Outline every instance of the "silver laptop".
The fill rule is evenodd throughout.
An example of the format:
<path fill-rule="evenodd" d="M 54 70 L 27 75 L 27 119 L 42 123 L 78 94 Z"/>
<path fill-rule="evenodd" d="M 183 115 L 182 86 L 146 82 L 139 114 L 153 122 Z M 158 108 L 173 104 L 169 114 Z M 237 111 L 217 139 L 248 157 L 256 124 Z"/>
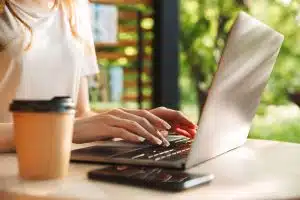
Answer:
<path fill-rule="evenodd" d="M 184 169 L 194 166 L 241 146 L 246 142 L 255 113 L 260 101 L 261 95 L 267 83 L 280 50 L 284 37 L 279 33 L 245 13 L 241 12 L 237 18 L 232 28 L 216 72 L 202 112 L 196 136 L 194 140 L 188 139 L 181 136 L 171 136 L 170 141 L 171 145 L 167 147 L 153 146 L 148 144 L 132 145 L 119 145 L 125 142 L 112 142 L 73 151 L 71 157 L 72 161 L 94 162 L 114 164 L 126 164 Z"/>

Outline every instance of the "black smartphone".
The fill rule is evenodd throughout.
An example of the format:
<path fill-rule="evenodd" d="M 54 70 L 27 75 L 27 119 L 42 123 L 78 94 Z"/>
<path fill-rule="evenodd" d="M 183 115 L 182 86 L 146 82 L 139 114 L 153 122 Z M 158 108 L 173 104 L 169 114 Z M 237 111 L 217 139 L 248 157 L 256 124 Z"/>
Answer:
<path fill-rule="evenodd" d="M 214 174 L 191 174 L 183 171 L 163 169 L 161 168 L 154 168 L 134 166 L 115 166 L 106 168 L 103 169 L 95 170 L 88 172 L 88 178 L 93 180 L 106 181 L 122 184 L 127 184 L 155 189 L 171 191 L 180 191 L 210 183 L 214 178 Z"/>

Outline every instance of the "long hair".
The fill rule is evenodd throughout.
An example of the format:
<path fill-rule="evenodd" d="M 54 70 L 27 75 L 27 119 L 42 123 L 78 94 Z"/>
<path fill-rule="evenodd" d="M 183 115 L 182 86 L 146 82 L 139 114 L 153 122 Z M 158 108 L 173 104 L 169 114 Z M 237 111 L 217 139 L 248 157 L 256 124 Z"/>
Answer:
<path fill-rule="evenodd" d="M 75 15 L 75 8 L 74 1 L 72 0 L 55 0 L 53 7 L 50 9 L 53 10 L 59 7 L 63 7 L 67 10 L 69 19 L 69 24 L 72 35 L 77 38 L 80 39 L 80 38 L 77 31 L 77 23 Z M 32 44 L 33 34 L 32 28 L 17 14 L 11 6 L 9 2 L 9 0 L 0 0 L 0 14 L 1 14 L 6 6 L 15 18 L 21 22 L 25 27 L 25 28 L 29 30 L 30 34 L 30 39 L 28 44 L 26 45 L 24 50 L 26 51 L 30 49 Z"/>

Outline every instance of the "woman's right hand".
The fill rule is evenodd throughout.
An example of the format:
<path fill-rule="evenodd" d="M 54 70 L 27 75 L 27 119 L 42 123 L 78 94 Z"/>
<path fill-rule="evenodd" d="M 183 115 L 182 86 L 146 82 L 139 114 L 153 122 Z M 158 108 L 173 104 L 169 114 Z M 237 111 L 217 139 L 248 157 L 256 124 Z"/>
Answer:
<path fill-rule="evenodd" d="M 165 132 L 171 128 L 171 127 L 167 122 L 163 120 L 146 110 L 141 110 L 115 109 L 108 112 L 92 115 L 94 116 L 76 120 L 74 127 L 74 133 L 73 142 L 78 143 L 85 143 L 90 142 L 110 139 L 115 138 L 120 138 L 125 140 L 129 142 L 137 143 L 143 141 L 143 137 L 144 138 L 154 144 L 159 145 L 164 144 L 168 144 L 168 141 L 164 138 L 166 137 Z"/>

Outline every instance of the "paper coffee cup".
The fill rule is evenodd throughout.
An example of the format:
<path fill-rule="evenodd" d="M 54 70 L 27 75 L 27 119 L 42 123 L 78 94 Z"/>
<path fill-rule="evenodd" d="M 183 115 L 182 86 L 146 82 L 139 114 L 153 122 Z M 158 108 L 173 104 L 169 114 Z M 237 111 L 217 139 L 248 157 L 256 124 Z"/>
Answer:
<path fill-rule="evenodd" d="M 66 176 L 68 172 L 71 148 L 75 111 L 75 107 L 72 101 L 69 97 L 56 97 L 49 101 L 21 100 L 15 100 L 10 106 L 10 111 L 13 112 L 14 130 L 14 139 L 17 153 L 20 178 L 32 180 L 42 180 L 62 178 Z"/>

